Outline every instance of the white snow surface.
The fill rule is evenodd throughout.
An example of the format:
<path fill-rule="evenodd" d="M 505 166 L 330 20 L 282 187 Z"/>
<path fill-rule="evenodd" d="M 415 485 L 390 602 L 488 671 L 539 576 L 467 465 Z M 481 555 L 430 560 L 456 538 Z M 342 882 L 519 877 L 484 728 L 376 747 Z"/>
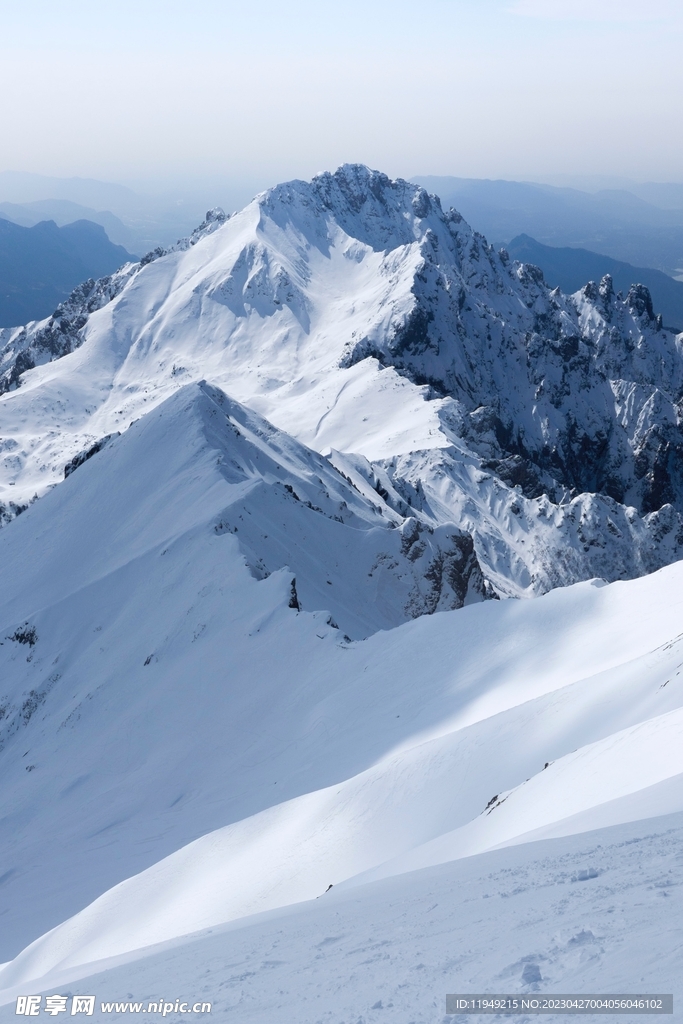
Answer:
<path fill-rule="evenodd" d="M 439 1024 L 470 1019 L 445 1015 L 445 993 L 599 993 L 674 992 L 674 1020 L 681 1020 L 680 948 L 683 911 L 680 875 L 683 814 L 487 853 L 345 891 L 335 888 L 317 900 L 248 918 L 99 964 L 53 973 L 31 991 L 96 994 L 95 1021 L 122 1020 L 130 1013 L 100 1012 L 101 1002 L 210 1001 L 211 1019 L 248 1024 L 338 1024 L 342 1022 Z M 0 1021 L 15 1020 L 13 1000 L 24 989 L 7 989 L 0 997 Z M 175 1023 L 189 1017 L 172 1013 L 165 1018 Z M 566 1015 L 550 1015 L 545 1020 L 566 1022 Z M 631 1018 L 618 1014 L 609 1018 L 620 1023 Z"/>
<path fill-rule="evenodd" d="M 362 581 L 356 563 L 388 552 L 397 562 L 402 525 L 393 525 L 325 461 L 207 385 L 189 385 L 108 445 L 0 533 L 6 583 L 2 593 L 3 763 L 4 955 L 19 953 L 0 973 L 5 988 L 257 913 L 316 898 L 327 888 L 448 861 L 540 835 L 570 834 L 606 821 L 623 822 L 681 810 L 683 703 L 682 567 L 678 563 L 638 580 L 607 585 L 599 580 L 557 590 L 533 602 L 484 602 L 381 629 L 361 642 L 346 640 L 329 618 L 356 621 L 382 605 L 374 584 Z M 291 560 L 260 580 L 239 545 L 242 531 L 249 549 L 285 529 Z M 290 607 L 294 575 L 311 599 L 311 612 Z M 388 597 L 398 589 L 389 569 Z M 346 534 L 357 537 L 344 556 Z M 329 593 L 328 610 L 314 610 Z"/>

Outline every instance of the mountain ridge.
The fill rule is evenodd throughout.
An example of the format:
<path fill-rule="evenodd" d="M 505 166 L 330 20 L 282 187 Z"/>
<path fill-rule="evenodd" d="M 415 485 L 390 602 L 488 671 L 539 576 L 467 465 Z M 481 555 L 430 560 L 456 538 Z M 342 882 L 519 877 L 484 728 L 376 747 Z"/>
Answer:
<path fill-rule="evenodd" d="M 680 333 L 683 322 L 683 282 L 678 281 L 661 272 L 650 268 L 636 267 L 584 249 L 568 247 L 561 248 L 544 245 L 527 235 L 523 234 L 514 238 L 506 247 L 514 259 L 540 266 L 548 283 L 553 287 L 560 287 L 564 293 L 571 294 L 583 287 L 588 280 L 600 281 L 607 273 L 611 276 L 615 290 L 627 294 L 633 284 L 640 283 L 646 286 L 650 292 L 653 304 L 662 315 L 664 323 L 671 332 Z"/>
<path fill-rule="evenodd" d="M 634 265 L 644 265 L 676 277 L 680 275 L 683 262 L 683 203 L 681 186 L 635 186 L 632 192 L 621 189 L 602 189 L 596 193 L 538 183 L 487 179 L 464 179 L 445 176 L 417 176 L 412 180 L 442 197 L 445 205 L 458 207 L 469 221 L 498 245 L 505 244 L 521 233 L 526 233 L 550 246 L 579 246 Z"/>
<path fill-rule="evenodd" d="M 385 492 L 402 517 L 414 513 L 428 528 L 465 523 L 485 575 L 499 594 L 521 596 L 596 575 L 615 580 L 653 570 L 683 554 L 683 437 L 678 409 L 683 393 L 682 342 L 657 319 L 648 290 L 639 285 L 619 297 L 608 277 L 568 297 L 548 287 L 537 267 L 513 263 L 423 189 L 353 164 L 308 182 L 288 182 L 264 193 L 234 217 L 212 210 L 190 239 L 154 251 L 109 279 L 83 287 L 50 321 L 0 334 L 0 377 L 6 390 L 0 409 L 0 433 L 8 453 L 0 467 L 0 500 L 5 518 L 62 477 L 64 464 L 102 438 L 121 430 L 187 381 L 208 378 L 306 444 L 333 458 L 336 451 Z M 66 395 L 72 414 L 68 431 L 54 411 Z"/>

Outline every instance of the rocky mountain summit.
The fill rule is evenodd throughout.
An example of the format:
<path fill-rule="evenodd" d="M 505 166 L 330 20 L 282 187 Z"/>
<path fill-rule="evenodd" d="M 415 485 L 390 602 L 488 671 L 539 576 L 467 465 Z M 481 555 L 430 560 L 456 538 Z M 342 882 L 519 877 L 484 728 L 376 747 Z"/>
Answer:
<path fill-rule="evenodd" d="M 683 552 L 683 439 L 680 418 L 683 389 L 683 338 L 664 328 L 646 288 L 634 282 L 627 294 L 616 293 L 609 275 L 569 296 L 547 286 L 538 267 L 512 261 L 422 187 L 353 164 L 334 172 L 276 186 L 231 218 L 213 210 L 191 238 L 128 265 L 108 280 L 87 283 L 51 320 L 3 334 L 0 371 L 6 392 L 0 404 L 0 496 L 5 516 L 64 477 L 64 465 L 146 413 L 185 383 L 205 378 L 371 487 L 383 506 L 422 529 L 454 528 L 469 538 L 489 591 L 500 596 L 530 595 L 593 576 L 615 579 L 641 575 L 679 558 Z"/>
<path fill-rule="evenodd" d="M 464 415 L 459 431 L 476 450 L 508 464 L 491 463 L 531 497 L 596 491 L 650 513 L 667 502 L 680 504 L 682 498 L 680 404 L 683 393 L 683 341 L 662 327 L 662 319 L 654 313 L 648 288 L 634 283 L 627 295 L 615 294 L 609 275 L 569 297 L 548 288 L 538 267 L 510 261 L 505 251 L 496 252 L 452 210 L 442 213 L 438 199 L 413 186 L 381 180 L 378 193 L 370 189 L 362 209 L 374 200 L 391 218 L 392 206 L 386 196 L 398 197 L 398 214 L 410 205 L 419 225 L 414 243 L 419 251 L 410 307 L 382 333 L 371 333 L 349 345 L 342 362 L 347 366 L 371 356 L 458 402 Z M 322 190 L 324 202 L 336 209 L 344 190 L 332 175 Z"/>

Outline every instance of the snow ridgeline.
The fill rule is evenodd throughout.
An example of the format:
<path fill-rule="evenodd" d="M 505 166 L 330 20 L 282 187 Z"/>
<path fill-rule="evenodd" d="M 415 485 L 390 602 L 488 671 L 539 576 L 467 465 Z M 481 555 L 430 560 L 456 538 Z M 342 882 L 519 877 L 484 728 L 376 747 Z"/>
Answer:
<path fill-rule="evenodd" d="M 592 576 L 627 579 L 660 568 L 683 554 L 680 404 L 683 375 L 680 340 L 662 328 L 644 288 L 635 285 L 626 296 L 615 295 L 609 278 L 569 297 L 547 287 L 538 268 L 514 263 L 419 187 L 352 164 L 308 182 L 294 181 L 269 190 L 231 219 L 214 210 L 193 236 L 78 292 L 49 322 L 4 332 L 3 378 L 9 388 L 0 401 L 0 513 L 6 521 L 63 477 L 65 465 L 140 417 L 188 381 L 208 379 L 308 446 L 332 457 L 342 452 L 394 511 L 432 530 L 448 525 L 469 534 L 488 586 L 500 596 L 533 595 Z"/>
<path fill-rule="evenodd" d="M 1 826 L 3 850 L 12 851 L 12 910 L 4 920 L 5 942 L 25 941 L 113 882 L 143 866 L 157 842 L 133 837 L 148 811 L 158 826 L 157 768 L 137 792 L 148 809 L 132 806 L 127 754 L 121 763 L 115 749 L 132 728 L 147 733 L 150 708 L 159 701 L 181 730 L 180 749 L 161 730 L 136 747 L 135 763 L 148 742 L 171 772 L 172 787 L 188 783 L 186 758 L 196 751 L 199 790 L 214 781 L 182 810 L 171 796 L 171 830 L 161 824 L 165 853 L 229 818 L 249 813 L 271 793 L 253 786 L 253 744 L 273 743 L 267 731 L 260 740 L 253 716 L 268 717 L 281 702 L 284 720 L 301 672 L 314 672 L 316 690 L 323 695 L 329 674 L 324 652 L 331 644 L 344 660 L 353 650 L 353 638 L 390 628 L 426 611 L 446 610 L 479 599 L 483 581 L 468 537 L 452 527 L 431 531 L 380 508 L 375 491 L 360 476 L 356 484 L 323 459 L 211 386 L 192 383 L 78 466 L 63 482 L 0 533 L 4 581 L 0 617 L 0 759 L 8 771 L 0 791 L 1 806 L 34 806 L 42 826 L 62 836 L 64 852 L 53 862 L 33 826 L 18 834 L 8 813 Z M 121 819 L 109 854 L 97 853 L 99 829 L 82 806 L 92 798 L 107 817 L 119 798 L 102 799 L 102 771 L 119 789 Z M 259 692 L 258 680 L 267 686 L 225 747 L 231 702 Z M 228 796 L 218 764 L 221 749 L 244 783 Z M 307 773 L 299 764 L 290 783 L 282 776 L 278 792 L 307 787 Z M 84 860 L 80 881 L 73 876 L 81 841 Z M 305 746 L 310 708 L 298 728 Z M 286 759 L 291 740 L 286 728 L 280 737 Z M 113 715 L 100 720 L 102 697 Z M 269 756 L 255 755 L 270 776 Z M 74 767 L 82 781 L 71 790 Z M 69 817 L 65 834 L 57 821 Z M 314 668 L 319 647 L 324 661 Z"/>
<path fill-rule="evenodd" d="M 619 894 L 619 934 L 610 932 L 610 977 L 626 988 L 633 961 L 617 955 L 636 920 L 651 928 L 663 892 L 676 891 L 675 839 L 653 818 L 683 810 L 682 565 L 637 580 L 606 585 L 598 580 L 555 591 L 535 601 L 488 601 L 382 628 L 421 577 L 411 557 L 413 531 L 350 476 L 207 384 L 190 384 L 102 448 L 0 534 L 5 583 L 0 599 L 0 847 L 3 851 L 3 892 L 2 999 L 49 986 L 47 979 L 88 976 L 115 956 L 137 960 L 155 945 L 208 929 L 308 900 L 306 935 L 317 934 L 331 882 L 335 908 L 384 906 L 393 891 L 411 936 L 440 899 L 428 899 L 440 864 L 444 928 L 459 904 L 453 887 L 472 870 L 484 894 L 511 895 L 513 856 L 508 850 L 495 884 L 486 865 L 460 868 L 498 848 L 642 822 L 615 840 L 591 838 L 516 859 L 561 887 L 550 907 L 539 895 L 537 940 L 511 957 L 502 949 L 488 959 L 488 985 L 507 964 L 516 989 L 535 984 L 526 962 L 554 980 L 572 977 L 572 937 L 589 932 L 603 944 L 610 902 Z M 605 902 L 597 925 L 571 902 L 578 883 L 599 886 Z M 651 874 L 636 882 L 634 835 Z M 343 636 L 361 624 L 375 632 L 360 644 Z M 295 915 L 280 917 L 285 936 L 298 935 Z M 300 963 L 292 985 L 305 992 Z M 268 1020 L 268 1007 L 260 1003 L 254 1019 Z"/>
<path fill-rule="evenodd" d="M 134 274 L 153 261 L 172 252 L 186 250 L 224 223 L 228 218 L 220 208 L 208 211 L 204 221 L 189 237 L 178 241 L 175 245 L 164 248 L 159 247 L 149 252 L 137 263 L 128 263 L 114 273 L 97 280 L 88 279 L 72 291 L 49 318 L 16 328 L 0 328 L 0 395 L 20 386 L 22 375 L 36 366 L 61 358 L 78 348 L 84 340 L 83 331 L 90 315 L 117 297 Z"/>

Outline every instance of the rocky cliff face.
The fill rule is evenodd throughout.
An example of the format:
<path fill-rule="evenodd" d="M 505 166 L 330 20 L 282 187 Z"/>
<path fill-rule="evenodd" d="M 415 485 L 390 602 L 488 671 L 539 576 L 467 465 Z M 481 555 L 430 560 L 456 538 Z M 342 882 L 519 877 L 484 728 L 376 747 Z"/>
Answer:
<path fill-rule="evenodd" d="M 496 252 L 453 211 L 442 212 L 438 199 L 411 185 L 385 181 L 368 190 L 373 199 L 386 192 L 402 195 L 402 205 L 419 213 L 419 262 L 415 269 L 411 307 L 380 336 L 364 337 L 349 346 L 342 360 L 347 367 L 371 355 L 419 383 L 428 383 L 439 394 L 456 398 L 463 416 L 459 432 L 502 478 L 519 486 L 529 498 L 546 491 L 553 497 L 584 492 L 600 493 L 647 513 L 683 501 L 683 437 L 680 420 L 683 391 L 683 342 L 663 327 L 646 287 L 634 283 L 627 295 L 615 294 L 609 275 L 569 297 L 546 286 L 539 268 L 510 261 L 504 250 Z M 328 203 L 330 192 L 345 193 L 331 175 L 323 190 Z"/>

